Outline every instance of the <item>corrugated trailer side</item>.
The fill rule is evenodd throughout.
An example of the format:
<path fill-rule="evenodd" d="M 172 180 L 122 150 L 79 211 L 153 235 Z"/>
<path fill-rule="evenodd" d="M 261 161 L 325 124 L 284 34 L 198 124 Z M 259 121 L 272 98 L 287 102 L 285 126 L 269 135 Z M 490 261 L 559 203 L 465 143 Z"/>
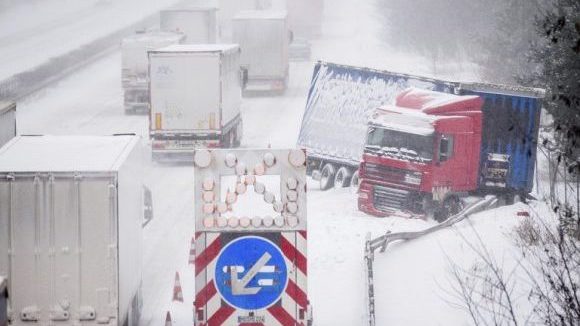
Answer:
<path fill-rule="evenodd" d="M 0 147 L 1 147 L 14 137 L 15 137 L 17 132 L 16 125 L 16 104 L 12 102 L 4 102 L 0 101 Z"/>
<path fill-rule="evenodd" d="M 483 98 L 484 104 L 482 108 L 483 118 L 479 181 L 480 189 L 501 190 L 525 194 L 531 192 L 533 187 L 536 156 L 542 101 L 544 94 L 543 90 L 521 87 L 472 83 L 459 84 L 458 92 L 463 95 L 478 95 Z M 506 175 L 503 177 L 498 175 L 492 176 L 491 171 L 498 171 L 505 170 Z"/>
<path fill-rule="evenodd" d="M 141 157 L 138 137 L 121 136 L 116 137 L 17 137 L 0 151 L 0 274 L 8 274 L 12 325 L 28 325 L 32 322 L 44 325 L 55 323 L 59 325 L 138 325 L 139 311 L 133 311 L 133 302 L 139 302 L 141 272 L 140 257 L 142 211 L 141 186 L 138 166 Z M 79 163 L 74 160 L 82 157 L 86 161 L 95 159 L 96 163 Z M 110 159 L 101 160 L 99 154 L 109 153 Z M 28 164 L 35 159 L 40 160 L 35 164 Z M 18 162 L 20 167 L 12 168 Z M 108 165 L 105 169 L 101 163 Z"/>

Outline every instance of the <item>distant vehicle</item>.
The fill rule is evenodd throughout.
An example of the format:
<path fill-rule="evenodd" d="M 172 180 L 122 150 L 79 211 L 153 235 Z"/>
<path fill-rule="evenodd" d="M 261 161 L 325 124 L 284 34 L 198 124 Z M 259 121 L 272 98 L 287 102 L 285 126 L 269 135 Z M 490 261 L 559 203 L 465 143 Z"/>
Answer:
<path fill-rule="evenodd" d="M 16 116 L 16 104 L 13 102 L 4 102 L 0 101 L 0 148 L 10 140 L 15 137 L 17 133 Z"/>
<path fill-rule="evenodd" d="M 237 45 L 227 44 L 215 44 L 211 45 L 175 45 L 150 52 L 151 89 L 150 97 L 151 101 L 150 136 L 152 143 L 153 159 L 160 160 L 192 161 L 194 149 L 200 147 L 236 147 L 240 145 L 242 135 L 241 94 L 240 50 Z"/>
<path fill-rule="evenodd" d="M 143 208 L 141 163 L 143 159 L 139 136 L 18 136 L 0 150 L 0 225 L 9 226 L 0 228 L 0 275 L 7 275 L 10 292 L 11 325 L 20 326 L 33 324 L 40 325 L 138 325 L 141 308 L 141 273 Z"/>
<path fill-rule="evenodd" d="M 217 8 L 209 6 L 180 5 L 170 9 L 162 10 L 160 14 L 160 26 L 162 31 L 183 33 L 186 36 L 182 43 L 189 44 L 201 44 L 216 43 L 218 38 L 217 15 Z"/>
<path fill-rule="evenodd" d="M 311 56 L 311 44 L 307 39 L 303 38 L 293 38 L 293 39 L 289 46 L 289 57 L 290 61 L 306 61 L 310 60 Z"/>
<path fill-rule="evenodd" d="M 370 69 L 319 62 L 316 66 L 299 137 L 298 144 L 309 151 L 309 171 L 319 182 L 322 190 L 359 183 L 359 210 L 382 217 L 400 211 L 416 214 L 434 214 L 437 219 L 444 219 L 460 207 L 459 198 L 475 191 L 499 194 L 512 201 L 515 196 L 525 197 L 532 189 L 541 104 L 543 90 L 518 87 L 452 82 Z M 404 92 L 409 86 L 422 89 Z M 467 97 L 454 97 L 448 94 L 471 95 Z"/>
<path fill-rule="evenodd" d="M 233 19 L 239 12 L 249 10 L 264 10 L 269 9 L 271 5 L 268 0 L 216 0 L 218 3 L 218 8 L 219 34 L 221 42 L 232 42 L 233 38 L 233 30 L 232 23 Z"/>
<path fill-rule="evenodd" d="M 183 43 L 184 35 L 179 33 L 152 31 L 140 31 L 135 34 L 124 39 L 121 46 L 122 58 L 122 83 L 124 91 L 124 104 L 125 112 L 129 114 L 140 113 L 149 114 L 149 83 L 148 60 L 147 51 L 167 46 L 173 44 Z"/>
<path fill-rule="evenodd" d="M 322 34 L 322 25 L 324 6 L 324 0 L 285 0 L 288 14 L 289 27 L 297 38 L 316 39 Z"/>
<path fill-rule="evenodd" d="M 247 81 L 243 94 L 266 93 L 283 93 L 288 86 L 289 72 L 289 47 L 290 35 L 287 23 L 285 11 L 258 10 L 256 11 L 243 11 L 236 15 L 233 22 L 234 30 L 233 41 L 241 46 L 241 57 L 240 61 L 242 68 L 247 71 Z"/>
<path fill-rule="evenodd" d="M 1 276 L 0 277 L 0 326 L 7 326 L 8 324 L 7 306 L 8 304 L 8 294 L 7 281 L 5 277 Z"/>

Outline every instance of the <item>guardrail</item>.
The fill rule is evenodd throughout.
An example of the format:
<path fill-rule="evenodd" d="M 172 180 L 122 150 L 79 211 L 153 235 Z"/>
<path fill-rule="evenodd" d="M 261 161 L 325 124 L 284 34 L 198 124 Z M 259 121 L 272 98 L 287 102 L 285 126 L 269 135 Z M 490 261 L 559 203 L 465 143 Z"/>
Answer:
<path fill-rule="evenodd" d="M 398 241 L 406 241 L 416 239 L 439 230 L 446 228 L 461 221 L 471 215 L 488 209 L 497 205 L 497 198 L 494 196 L 487 196 L 474 203 L 470 204 L 459 213 L 451 217 L 439 224 L 421 231 L 409 232 L 403 232 L 391 233 L 389 230 L 386 234 L 373 239 L 370 238 L 370 234 L 367 235 L 367 239 L 365 245 L 365 255 L 367 282 L 367 299 L 369 326 L 375 326 L 375 303 L 374 280 L 374 275 L 373 264 L 375 251 L 379 248 L 381 253 L 387 249 L 388 245 Z"/>
<path fill-rule="evenodd" d="M 45 63 L 26 71 L 14 75 L 4 80 L 0 81 L 0 99 L 15 101 L 33 93 L 87 65 L 95 61 L 119 47 L 123 38 L 133 33 L 137 30 L 151 26 L 157 22 L 159 18 L 157 12 L 131 25 L 105 36 L 91 42 L 63 55 L 50 59 Z"/>

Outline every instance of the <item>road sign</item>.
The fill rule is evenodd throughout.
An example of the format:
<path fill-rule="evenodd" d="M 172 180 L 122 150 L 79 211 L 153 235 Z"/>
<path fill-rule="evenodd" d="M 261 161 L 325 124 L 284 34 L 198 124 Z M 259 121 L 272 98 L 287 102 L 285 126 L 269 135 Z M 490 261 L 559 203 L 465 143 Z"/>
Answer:
<path fill-rule="evenodd" d="M 272 241 L 256 236 L 244 236 L 236 239 L 226 245 L 218 256 L 215 269 L 215 279 L 216 287 L 224 300 L 233 307 L 246 310 L 255 310 L 267 308 L 277 302 L 286 288 L 288 279 L 288 271 L 284 257 L 280 249 Z"/>

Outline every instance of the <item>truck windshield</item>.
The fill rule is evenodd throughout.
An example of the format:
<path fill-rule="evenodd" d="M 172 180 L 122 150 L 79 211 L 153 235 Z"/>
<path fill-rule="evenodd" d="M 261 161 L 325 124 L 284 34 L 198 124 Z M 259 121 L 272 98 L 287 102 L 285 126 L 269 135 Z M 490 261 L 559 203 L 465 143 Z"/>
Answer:
<path fill-rule="evenodd" d="M 367 142 L 365 148 L 365 152 L 369 152 L 375 154 L 396 157 L 402 159 L 421 161 L 431 161 L 433 157 L 433 135 L 420 135 L 393 130 L 375 127 L 369 127 Z"/>

